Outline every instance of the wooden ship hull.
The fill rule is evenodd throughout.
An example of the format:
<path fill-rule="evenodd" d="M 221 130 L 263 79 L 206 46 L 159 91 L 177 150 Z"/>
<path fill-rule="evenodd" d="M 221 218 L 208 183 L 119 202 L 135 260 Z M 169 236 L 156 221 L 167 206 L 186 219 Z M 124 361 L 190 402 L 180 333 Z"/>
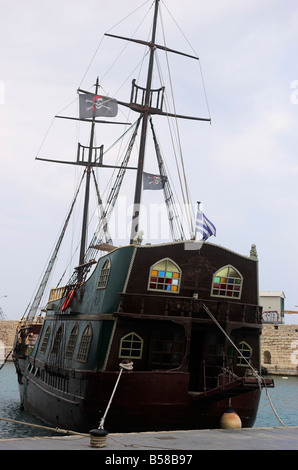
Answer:
<path fill-rule="evenodd" d="M 22 354 L 21 335 L 14 355 L 23 407 L 56 427 L 82 432 L 87 432 L 98 426 L 108 405 L 118 377 L 120 378 L 105 420 L 105 428 L 110 432 L 219 428 L 222 415 L 230 405 L 239 416 L 243 427 L 252 427 L 256 418 L 262 386 L 273 386 L 271 379 L 260 379 L 260 354 L 261 310 L 258 304 L 258 263 L 256 257 L 246 257 L 209 243 L 178 242 L 166 244 L 142 246 L 132 245 L 114 249 L 100 259 L 92 275 L 82 286 L 76 289 L 70 303 L 57 320 L 55 313 L 57 306 L 65 302 L 66 295 L 53 301 L 59 293 L 52 291 L 47 308 L 47 313 L 35 346 L 30 354 Z M 121 378 L 119 364 L 133 362 L 131 370 L 124 369 Z"/>

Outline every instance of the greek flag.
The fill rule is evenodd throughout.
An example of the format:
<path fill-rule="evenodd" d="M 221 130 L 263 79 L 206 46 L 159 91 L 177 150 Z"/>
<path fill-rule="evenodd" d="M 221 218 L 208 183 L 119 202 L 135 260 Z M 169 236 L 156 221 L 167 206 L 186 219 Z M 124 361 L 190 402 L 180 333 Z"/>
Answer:
<path fill-rule="evenodd" d="M 196 221 L 196 234 L 199 233 L 202 235 L 202 240 L 204 241 L 208 239 L 212 235 L 216 236 L 216 229 L 212 222 L 206 217 L 199 207 L 198 209 Z"/>

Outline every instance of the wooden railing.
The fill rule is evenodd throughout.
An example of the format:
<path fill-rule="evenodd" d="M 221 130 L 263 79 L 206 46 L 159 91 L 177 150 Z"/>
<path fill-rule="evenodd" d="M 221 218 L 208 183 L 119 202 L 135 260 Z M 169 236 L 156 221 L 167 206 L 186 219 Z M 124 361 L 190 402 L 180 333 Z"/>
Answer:
<path fill-rule="evenodd" d="M 52 288 L 50 292 L 49 298 L 49 302 L 61 299 L 63 296 L 65 292 L 65 287 L 60 287 L 58 288 Z"/>
<path fill-rule="evenodd" d="M 122 293 L 121 292 L 120 297 L 119 313 L 126 313 L 143 315 L 166 316 L 170 316 L 191 317 L 195 319 L 210 320 L 208 313 L 203 309 L 203 304 L 205 304 L 218 321 L 232 321 L 244 323 L 250 323 L 257 324 L 261 323 L 261 309 L 258 305 L 222 300 L 209 300 L 197 299 L 190 297 L 178 297 L 162 295 L 123 293 Z"/>

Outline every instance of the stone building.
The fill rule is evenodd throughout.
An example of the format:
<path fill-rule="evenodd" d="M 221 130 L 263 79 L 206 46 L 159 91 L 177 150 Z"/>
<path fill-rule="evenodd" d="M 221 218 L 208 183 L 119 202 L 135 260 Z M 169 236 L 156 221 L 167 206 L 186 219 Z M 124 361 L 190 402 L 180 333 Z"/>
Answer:
<path fill-rule="evenodd" d="M 264 324 L 263 326 L 261 340 L 261 365 L 266 368 L 268 374 L 287 375 L 298 375 L 298 325 L 272 324 Z"/>
<path fill-rule="evenodd" d="M 4 362 L 3 361 L 12 349 L 16 331 L 18 325 L 18 321 L 6 321 L 2 320 L 1 322 L 0 320 L 0 364 Z"/>
<path fill-rule="evenodd" d="M 264 291 L 259 293 L 259 302 L 263 309 L 262 314 L 263 324 L 271 323 L 269 324 L 275 323 L 284 324 L 284 303 L 285 295 L 283 291 Z"/>

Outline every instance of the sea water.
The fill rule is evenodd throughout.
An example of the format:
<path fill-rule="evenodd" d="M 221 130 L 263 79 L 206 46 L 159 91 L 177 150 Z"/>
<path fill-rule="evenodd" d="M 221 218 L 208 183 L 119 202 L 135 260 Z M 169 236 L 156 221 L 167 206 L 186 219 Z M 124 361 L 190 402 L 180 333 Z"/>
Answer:
<path fill-rule="evenodd" d="M 15 368 L 13 362 L 7 362 L 0 371 L 0 418 L 7 418 L 14 421 L 20 421 L 41 426 L 42 427 L 33 427 L 13 422 L 7 422 L 0 419 L 0 439 L 18 438 L 42 436 L 58 436 L 57 432 L 41 428 L 47 424 L 25 411 L 20 409 L 20 399 Z M 276 414 L 286 426 L 298 426 L 298 377 L 288 376 L 290 377 L 272 376 L 275 383 L 275 388 L 267 390 L 271 399 L 269 400 L 265 390 L 262 391 L 258 414 L 254 427 L 276 427 L 282 425 L 277 418 Z"/>

